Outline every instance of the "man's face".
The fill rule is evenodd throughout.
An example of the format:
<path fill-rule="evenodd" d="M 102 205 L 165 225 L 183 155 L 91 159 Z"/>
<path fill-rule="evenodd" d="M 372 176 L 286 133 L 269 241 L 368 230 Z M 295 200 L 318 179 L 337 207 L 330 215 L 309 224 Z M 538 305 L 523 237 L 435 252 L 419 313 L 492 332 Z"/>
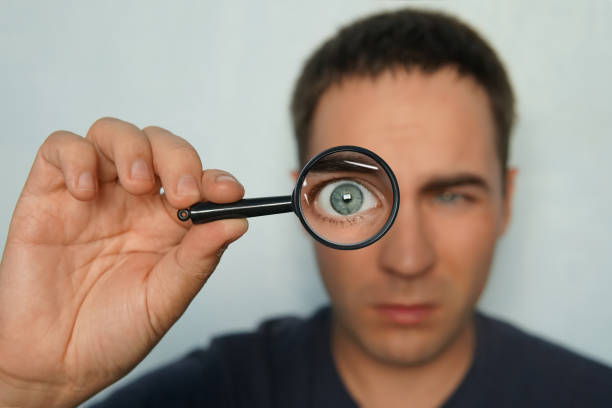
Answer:
<path fill-rule="evenodd" d="M 459 76 L 453 68 L 445 68 L 431 74 L 419 70 L 386 72 L 376 78 L 352 77 L 329 89 L 322 96 L 315 112 L 308 154 L 312 156 L 323 149 L 339 145 L 358 145 L 372 150 L 382 157 L 394 171 L 400 187 L 400 208 L 394 225 L 380 241 L 368 247 L 353 251 L 333 250 L 317 243 L 315 248 L 321 274 L 333 306 L 336 328 L 375 358 L 397 364 L 418 364 L 432 359 L 454 340 L 465 328 L 487 278 L 496 242 L 507 224 L 512 179 L 508 174 L 508 192 L 504 197 L 500 166 L 495 147 L 495 128 L 486 93 L 472 78 Z"/>

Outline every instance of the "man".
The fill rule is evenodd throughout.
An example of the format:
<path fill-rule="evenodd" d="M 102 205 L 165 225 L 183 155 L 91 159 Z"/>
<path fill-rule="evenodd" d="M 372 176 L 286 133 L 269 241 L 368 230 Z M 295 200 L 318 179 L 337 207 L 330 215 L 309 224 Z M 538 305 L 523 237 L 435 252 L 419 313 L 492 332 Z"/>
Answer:
<path fill-rule="evenodd" d="M 227 336 L 171 365 L 154 372 L 110 397 L 102 406 L 331 406 L 335 407 L 528 406 L 609 406 L 612 399 L 612 370 L 477 313 L 473 310 L 486 281 L 497 240 L 508 225 L 515 172 L 507 168 L 508 142 L 514 115 L 514 98 L 504 69 L 493 51 L 475 32 L 456 20 L 440 14 L 407 10 L 374 16 L 348 26 L 317 50 L 305 65 L 294 94 L 292 109 L 301 161 L 326 148 L 343 144 L 359 145 L 375 151 L 387 161 L 397 176 L 403 200 L 394 226 L 377 244 L 355 251 L 338 251 L 315 244 L 318 265 L 332 304 L 308 320 L 286 319 L 265 322 L 256 333 Z M 85 138 L 66 132 L 54 132 L 41 147 L 15 211 L 0 271 L 0 406 L 73 406 L 122 376 L 140 361 L 182 313 L 213 270 L 226 246 L 246 231 L 245 220 L 227 220 L 189 228 L 177 221 L 174 211 L 198 201 L 231 202 L 240 198 L 244 191 L 231 175 L 219 170 L 203 170 L 196 152 L 183 140 L 159 127 L 137 128 L 127 122 L 105 118 L 94 123 Z"/>

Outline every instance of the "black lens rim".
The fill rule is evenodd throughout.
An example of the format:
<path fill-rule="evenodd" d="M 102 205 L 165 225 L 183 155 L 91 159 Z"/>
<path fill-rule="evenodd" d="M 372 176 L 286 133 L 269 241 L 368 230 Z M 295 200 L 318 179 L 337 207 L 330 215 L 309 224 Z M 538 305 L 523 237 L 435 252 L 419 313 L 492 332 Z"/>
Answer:
<path fill-rule="evenodd" d="M 372 151 L 362 147 L 350 145 L 343 145 L 330 148 L 321 152 L 309 160 L 300 173 L 294 190 L 292 196 L 294 211 L 304 227 L 314 239 L 323 244 L 334 249 L 345 250 L 352 250 L 362 248 L 372 244 L 380 239 L 390 228 L 394 222 L 399 209 L 399 203 L 400 197 L 398 184 L 395 176 L 391 169 L 383 159 Z M 393 193 L 393 202 L 390 214 L 382 228 L 373 236 L 363 241 L 353 244 L 338 244 L 323 238 L 319 235 L 309 226 L 304 217 L 300 198 L 303 181 L 311 168 L 322 158 L 331 154 L 344 151 L 354 152 L 366 155 L 381 165 L 390 180 Z"/>

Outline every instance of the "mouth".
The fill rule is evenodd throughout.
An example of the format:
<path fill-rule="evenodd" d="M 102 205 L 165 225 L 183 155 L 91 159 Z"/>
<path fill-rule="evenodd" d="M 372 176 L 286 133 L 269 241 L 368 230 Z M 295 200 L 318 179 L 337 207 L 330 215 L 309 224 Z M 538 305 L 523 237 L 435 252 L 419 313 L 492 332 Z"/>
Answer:
<path fill-rule="evenodd" d="M 409 326 L 425 323 L 432 315 L 436 308 L 434 304 L 428 303 L 409 304 L 391 303 L 374 304 L 373 309 L 379 318 L 396 325 Z"/>

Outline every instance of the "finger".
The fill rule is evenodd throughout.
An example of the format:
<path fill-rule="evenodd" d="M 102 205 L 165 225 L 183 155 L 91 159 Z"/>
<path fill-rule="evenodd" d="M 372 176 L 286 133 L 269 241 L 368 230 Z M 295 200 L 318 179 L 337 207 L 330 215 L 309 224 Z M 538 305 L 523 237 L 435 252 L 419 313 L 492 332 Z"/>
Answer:
<path fill-rule="evenodd" d="M 232 219 L 213 222 L 192 227 L 184 237 L 180 245 L 167 253 L 151 272 L 147 284 L 147 301 L 150 320 L 154 331 L 160 338 L 181 315 L 212 273 L 226 247 L 245 233 L 248 227 L 247 219 Z"/>
<path fill-rule="evenodd" d="M 201 201 L 208 201 L 218 203 L 230 203 L 240 200 L 244 194 L 244 187 L 229 173 L 222 170 L 211 169 L 202 172 L 201 181 Z M 185 228 L 189 228 L 190 223 L 186 223 L 178 219 L 176 215 L 177 208 L 185 208 L 189 205 L 178 207 L 169 203 L 167 195 L 163 194 L 167 212 L 174 221 Z"/>
<path fill-rule="evenodd" d="M 103 118 L 96 121 L 89 130 L 86 137 L 95 145 L 100 154 L 100 177 L 102 181 L 109 181 L 118 176 L 121 185 L 130 193 L 139 195 L 151 192 L 156 184 L 153 171 L 151 146 L 145 134 L 135 126 L 127 122 L 112 118 Z"/>
<path fill-rule="evenodd" d="M 240 200 L 244 194 L 244 187 L 237 181 L 235 177 L 226 171 L 214 169 L 203 171 L 201 184 L 202 200 L 218 203 L 228 203 Z"/>
<path fill-rule="evenodd" d="M 71 195 L 80 200 L 90 200 L 94 198 L 98 189 L 97 172 L 97 153 L 95 147 L 85 139 L 78 135 L 67 131 L 58 131 L 51 134 L 41 146 L 38 153 L 27 181 L 24 190 L 33 194 L 45 194 L 65 187 Z"/>
<path fill-rule="evenodd" d="M 198 154 L 188 142 L 166 130 L 158 127 L 148 127 L 142 130 L 147 136 L 150 142 L 153 154 L 153 164 L 155 172 L 161 180 L 165 195 L 169 203 L 175 208 L 183 208 L 201 200 L 201 191 L 202 163 Z"/>

